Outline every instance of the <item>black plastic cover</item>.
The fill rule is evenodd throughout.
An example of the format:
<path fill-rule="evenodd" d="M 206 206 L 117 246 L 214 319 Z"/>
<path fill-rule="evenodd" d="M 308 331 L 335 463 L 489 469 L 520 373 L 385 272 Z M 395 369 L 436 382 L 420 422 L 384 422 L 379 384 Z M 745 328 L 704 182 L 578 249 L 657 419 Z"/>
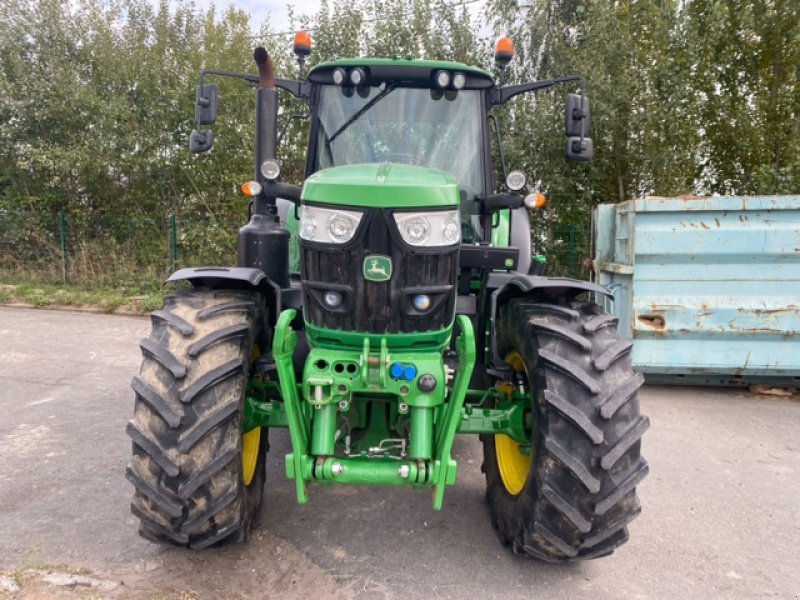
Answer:
<path fill-rule="evenodd" d="M 195 115 L 195 123 L 202 125 L 214 124 L 217 118 L 218 104 L 218 86 L 215 84 L 206 84 L 198 86 L 196 94 Z"/>
<path fill-rule="evenodd" d="M 190 136 L 190 151 L 196 154 L 205 152 L 211 149 L 213 145 L 213 138 L 211 130 L 193 130 Z"/>

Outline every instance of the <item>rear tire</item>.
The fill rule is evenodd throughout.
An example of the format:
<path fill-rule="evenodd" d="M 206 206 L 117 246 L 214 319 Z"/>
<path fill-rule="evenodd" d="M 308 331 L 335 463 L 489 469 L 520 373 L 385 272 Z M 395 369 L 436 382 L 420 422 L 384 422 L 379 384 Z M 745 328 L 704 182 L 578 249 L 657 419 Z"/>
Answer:
<path fill-rule="evenodd" d="M 133 441 L 133 457 L 126 470 L 126 478 L 136 487 L 130 510 L 140 519 L 140 535 L 153 542 L 199 549 L 224 542 L 243 541 L 260 508 L 265 478 L 266 429 L 258 435 L 243 436 L 242 426 L 245 392 L 250 366 L 257 352 L 268 344 L 263 300 L 260 295 L 242 291 L 219 291 L 192 289 L 166 299 L 164 309 L 152 313 L 152 332 L 141 344 L 143 359 L 140 374 L 133 379 L 132 386 L 136 394 L 133 420 L 128 423 L 127 432 Z M 248 449 L 243 460 L 243 445 Z"/>
<path fill-rule="evenodd" d="M 609 554 L 628 540 L 628 525 L 641 511 L 635 487 L 648 474 L 648 465 L 640 455 L 641 437 L 649 426 L 649 418 L 640 415 L 637 391 L 644 379 L 630 368 L 631 341 L 620 341 L 616 331 L 617 318 L 605 314 L 595 303 L 575 301 L 563 306 L 519 297 L 501 308 L 497 321 L 498 351 L 520 372 L 531 397 L 531 409 L 534 420 L 530 457 L 510 454 L 513 441 L 503 436 L 484 436 L 484 467 L 487 485 L 486 498 L 493 522 L 504 544 L 512 546 L 513 552 L 552 562 L 595 558 Z"/>

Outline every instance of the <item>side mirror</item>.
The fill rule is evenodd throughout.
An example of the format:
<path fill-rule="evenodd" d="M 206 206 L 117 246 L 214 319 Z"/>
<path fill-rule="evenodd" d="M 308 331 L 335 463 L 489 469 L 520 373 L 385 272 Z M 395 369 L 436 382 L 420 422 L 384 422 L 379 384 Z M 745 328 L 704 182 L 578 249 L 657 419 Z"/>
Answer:
<path fill-rule="evenodd" d="M 565 135 L 569 137 L 576 136 L 587 135 L 589 131 L 589 120 L 590 116 L 589 99 L 587 96 L 578 94 L 568 94 L 565 107 Z"/>
<path fill-rule="evenodd" d="M 218 86 L 215 84 L 209 84 L 198 86 L 196 94 L 195 117 L 195 122 L 202 125 L 212 124 L 217 120 L 218 98 Z"/>
<path fill-rule="evenodd" d="M 203 153 L 211 149 L 213 143 L 212 132 L 208 130 L 193 130 L 190 137 L 190 151 L 195 154 Z"/>
<path fill-rule="evenodd" d="M 593 142 L 591 138 L 585 137 L 582 139 L 578 136 L 572 136 L 567 138 L 566 149 L 567 158 L 573 161 L 586 162 L 591 161 L 594 153 Z"/>

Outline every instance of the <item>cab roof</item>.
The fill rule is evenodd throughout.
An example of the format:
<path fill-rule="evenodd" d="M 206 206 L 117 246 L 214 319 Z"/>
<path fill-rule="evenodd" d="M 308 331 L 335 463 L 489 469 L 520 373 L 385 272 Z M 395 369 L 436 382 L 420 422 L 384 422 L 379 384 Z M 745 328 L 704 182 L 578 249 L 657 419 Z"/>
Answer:
<path fill-rule="evenodd" d="M 485 89 L 495 85 L 493 76 L 486 70 L 459 62 L 413 59 L 398 57 L 393 58 L 350 58 L 325 62 L 315 66 L 309 73 L 308 78 L 312 83 L 333 84 L 332 72 L 338 68 L 348 71 L 354 68 L 364 69 L 367 79 L 366 84 L 378 84 L 382 82 L 395 81 L 425 86 L 433 86 L 434 74 L 440 70 L 445 70 L 451 73 L 462 72 L 467 76 L 466 89 Z"/>

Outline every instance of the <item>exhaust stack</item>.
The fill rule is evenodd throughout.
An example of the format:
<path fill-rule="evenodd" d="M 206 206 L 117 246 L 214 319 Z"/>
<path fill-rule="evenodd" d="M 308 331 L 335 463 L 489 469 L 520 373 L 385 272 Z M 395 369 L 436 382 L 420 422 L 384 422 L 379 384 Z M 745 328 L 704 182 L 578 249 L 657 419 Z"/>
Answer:
<path fill-rule="evenodd" d="M 289 286 L 289 242 L 290 234 L 279 220 L 275 191 L 279 186 L 265 176 L 263 166 L 266 161 L 274 161 L 277 157 L 277 130 L 278 96 L 275 86 L 274 67 L 271 59 L 264 47 L 257 47 L 254 52 L 254 58 L 259 70 L 259 87 L 256 91 L 256 133 L 255 156 L 255 179 L 262 187 L 262 192 L 254 198 L 252 214 L 249 223 L 239 229 L 238 252 L 238 266 L 261 269 L 275 284 L 284 289 Z"/>

